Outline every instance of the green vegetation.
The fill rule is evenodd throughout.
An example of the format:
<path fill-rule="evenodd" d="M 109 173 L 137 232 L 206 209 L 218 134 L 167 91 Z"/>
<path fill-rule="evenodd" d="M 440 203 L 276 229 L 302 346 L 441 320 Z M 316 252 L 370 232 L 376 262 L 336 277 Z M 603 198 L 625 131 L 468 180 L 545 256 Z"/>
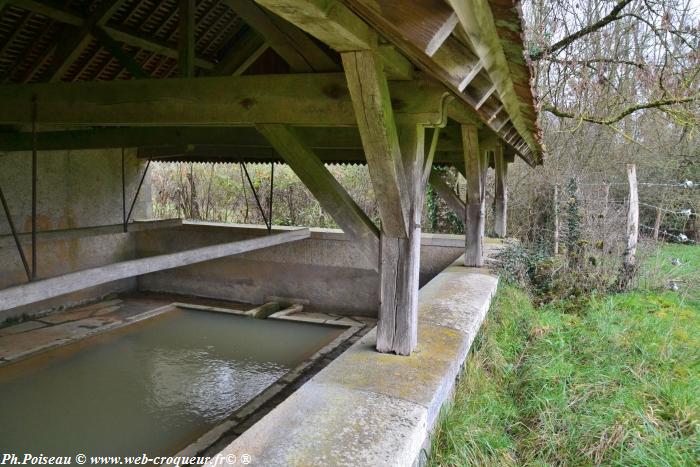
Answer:
<path fill-rule="evenodd" d="M 639 289 L 623 294 L 590 296 L 586 299 L 556 300 L 535 308 L 530 297 L 515 285 L 502 285 L 484 326 L 475 343 L 451 407 L 444 413 L 434 438 L 431 465 L 635 465 L 664 466 L 697 465 L 700 458 L 700 247 L 670 245 L 656 252 L 649 252 L 642 266 Z M 683 281 L 678 292 L 667 290 L 671 279 Z M 680 258 L 680 265 L 672 265 L 672 258 Z"/>

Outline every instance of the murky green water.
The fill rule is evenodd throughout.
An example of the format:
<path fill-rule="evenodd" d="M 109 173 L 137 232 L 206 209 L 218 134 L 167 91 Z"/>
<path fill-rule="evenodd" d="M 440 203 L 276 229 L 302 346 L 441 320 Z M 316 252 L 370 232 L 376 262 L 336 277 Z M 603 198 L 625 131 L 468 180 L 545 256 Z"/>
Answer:
<path fill-rule="evenodd" d="M 144 453 L 150 456 L 174 454 L 220 422 L 284 374 L 343 332 L 341 328 L 277 320 L 261 320 L 220 313 L 175 309 L 156 317 L 0 368 L 0 453 L 60 455 L 140 455 Z"/>

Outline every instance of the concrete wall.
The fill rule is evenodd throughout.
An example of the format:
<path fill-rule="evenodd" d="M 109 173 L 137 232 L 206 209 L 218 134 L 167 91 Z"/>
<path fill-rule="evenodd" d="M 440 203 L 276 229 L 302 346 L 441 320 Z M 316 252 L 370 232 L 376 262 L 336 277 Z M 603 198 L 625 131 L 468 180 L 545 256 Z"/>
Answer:
<path fill-rule="evenodd" d="M 38 231 L 108 225 L 122 222 L 121 149 L 93 151 L 43 151 L 38 153 L 37 223 Z M 136 254 L 134 234 L 117 234 L 66 240 L 38 241 L 37 270 L 39 279 L 133 258 Z M 31 152 L 16 152 L 0 155 L 0 182 L 16 226 L 20 232 L 31 232 Z M 26 276 L 16 248 L 12 240 L 4 211 L 0 208 L 0 289 L 26 282 Z M 61 305 L 83 301 L 112 292 L 135 287 L 137 279 L 127 279 L 27 307 L 18 308 L 0 313 L 0 320 L 26 312 L 30 313 Z M 143 164 L 136 159 L 135 151 L 126 150 L 127 208 L 136 190 Z M 142 219 L 150 216 L 150 185 L 146 182 L 132 217 Z M 22 243 L 30 265 L 32 253 L 30 239 L 26 238 Z"/>
<path fill-rule="evenodd" d="M 271 296 L 277 296 L 309 300 L 307 309 L 344 314 L 376 316 L 379 297 L 379 276 L 340 230 L 312 229 L 312 237 L 306 240 L 190 266 L 146 275 L 139 278 L 139 289 L 144 290 L 179 293 L 260 304 Z M 137 236 L 137 248 L 140 256 L 148 256 L 252 237 L 266 234 L 266 229 L 258 226 L 240 226 L 200 223 L 191 223 L 175 229 L 140 232 Z M 421 256 L 421 284 L 425 283 L 446 267 L 463 252 L 463 237 L 457 236 L 424 234 Z M 279 232 L 285 228 L 275 228 Z"/>

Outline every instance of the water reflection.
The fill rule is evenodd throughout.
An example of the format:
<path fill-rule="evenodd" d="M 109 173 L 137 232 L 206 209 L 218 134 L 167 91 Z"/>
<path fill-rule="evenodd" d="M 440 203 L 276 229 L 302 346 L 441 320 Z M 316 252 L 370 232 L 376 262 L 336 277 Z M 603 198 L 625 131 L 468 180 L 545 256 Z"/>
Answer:
<path fill-rule="evenodd" d="M 43 453 L 47 455 L 73 455 L 80 453 L 99 455 L 162 455 L 173 454 L 213 427 L 285 373 L 340 334 L 340 329 L 295 322 L 272 320 L 258 320 L 231 315 L 178 309 L 157 317 L 38 356 L 0 369 L 0 453 Z"/>

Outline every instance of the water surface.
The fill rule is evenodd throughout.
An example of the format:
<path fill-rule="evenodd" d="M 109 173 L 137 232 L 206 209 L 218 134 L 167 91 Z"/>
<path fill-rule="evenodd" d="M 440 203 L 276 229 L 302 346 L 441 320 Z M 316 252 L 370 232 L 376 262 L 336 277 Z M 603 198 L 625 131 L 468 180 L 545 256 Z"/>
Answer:
<path fill-rule="evenodd" d="M 343 332 L 343 328 L 279 320 L 260 320 L 228 314 L 180 309 L 175 309 L 161 315 L 0 368 L 0 453 L 60 455 L 141 455 L 156 456 L 174 454 L 220 422 L 279 378 Z"/>

